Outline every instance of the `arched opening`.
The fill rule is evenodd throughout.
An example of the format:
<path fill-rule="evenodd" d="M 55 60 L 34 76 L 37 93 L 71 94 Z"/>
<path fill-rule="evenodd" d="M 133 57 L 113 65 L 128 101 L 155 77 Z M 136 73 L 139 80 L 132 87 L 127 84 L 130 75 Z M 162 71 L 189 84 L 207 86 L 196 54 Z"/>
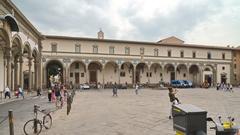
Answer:
<path fill-rule="evenodd" d="M 101 79 L 102 73 L 102 64 L 100 62 L 94 61 L 92 62 L 88 65 L 89 77 L 89 83 L 94 85 L 94 87 L 96 87 L 98 82 L 101 83 L 102 83 L 104 82 L 100 80 L 103 80 Z"/>
<path fill-rule="evenodd" d="M 136 73 L 135 71 L 136 75 L 136 83 L 140 83 L 140 84 L 144 83 L 148 83 L 148 75 L 149 77 L 148 67 L 146 63 L 140 63 L 136 65 Z"/>
<path fill-rule="evenodd" d="M 48 88 L 52 86 L 54 86 L 55 83 L 62 83 L 63 81 L 63 65 L 61 64 L 62 63 L 56 60 L 51 60 L 51 61 L 47 63 L 46 68 L 46 74 L 47 86 Z"/>
<path fill-rule="evenodd" d="M 189 81 L 190 79 L 193 83 L 193 85 L 196 85 L 194 86 L 199 85 L 200 85 L 201 81 L 200 83 L 200 75 L 199 71 L 200 71 L 198 66 L 196 65 L 191 65 L 189 69 Z"/>
<path fill-rule="evenodd" d="M 81 61 L 77 61 L 73 62 L 70 66 L 70 84 L 75 85 L 75 87 L 78 86 L 80 85 L 78 84 L 82 84 L 87 82 L 86 77 L 86 65 Z"/>
<path fill-rule="evenodd" d="M 187 74 L 188 71 L 187 66 L 184 64 L 179 64 L 176 69 L 176 79 L 179 80 L 187 80 L 188 78 L 188 72 Z"/>
<path fill-rule="evenodd" d="M 22 47 L 21 49 L 22 43 L 20 37 L 17 35 L 16 34 L 13 38 L 12 46 L 11 50 L 12 52 L 12 56 L 13 60 L 11 66 L 12 67 L 11 74 L 11 85 L 12 83 L 11 88 L 12 89 L 16 90 L 17 89 L 19 84 L 20 84 L 19 81 L 19 77 L 20 73 L 18 72 L 20 72 L 19 67 L 20 56 L 22 55 Z"/>
<path fill-rule="evenodd" d="M 173 80 L 175 80 L 175 68 L 173 64 L 166 64 L 164 67 L 164 82 L 168 82 L 169 83 Z"/>
<path fill-rule="evenodd" d="M 128 86 L 128 84 L 133 84 L 134 79 L 133 75 L 134 77 L 134 68 L 132 63 L 128 62 L 125 62 L 121 65 L 120 70 L 120 79 L 121 77 L 120 82 L 122 84 L 126 84 L 124 85 Z"/>
<path fill-rule="evenodd" d="M 21 57 L 20 63 L 22 67 L 23 72 L 22 75 L 24 77 L 20 77 L 21 81 L 21 83 L 20 81 L 22 87 L 25 89 L 31 90 L 30 89 L 29 87 L 32 80 L 32 74 L 33 74 L 32 72 L 31 51 L 30 45 L 27 41 L 24 45 L 22 58 Z"/>
<path fill-rule="evenodd" d="M 160 64 L 158 63 L 153 63 L 150 67 L 150 74 L 149 72 L 150 79 L 150 83 L 156 84 L 160 82 L 161 81 L 162 82 L 163 81 L 162 68 Z"/>
<path fill-rule="evenodd" d="M 110 85 L 116 83 L 114 82 L 119 83 L 120 83 L 119 73 L 119 69 L 117 63 L 112 61 L 108 62 L 107 62 L 104 67 L 104 82 L 107 86 L 108 84 Z"/>
<path fill-rule="evenodd" d="M 210 87 L 211 86 L 213 85 L 213 68 L 210 66 L 206 66 L 203 70 L 203 81 L 204 83 L 208 83 Z"/>
<path fill-rule="evenodd" d="M 33 84 L 32 82 L 34 90 L 37 90 L 38 86 L 39 88 L 38 84 L 38 80 L 40 75 L 38 75 L 38 69 L 40 68 L 39 63 L 39 58 L 40 60 L 39 55 L 39 53 L 35 48 L 32 53 L 33 63 L 34 63 L 32 73 L 32 78 L 35 78 L 33 80 Z"/>

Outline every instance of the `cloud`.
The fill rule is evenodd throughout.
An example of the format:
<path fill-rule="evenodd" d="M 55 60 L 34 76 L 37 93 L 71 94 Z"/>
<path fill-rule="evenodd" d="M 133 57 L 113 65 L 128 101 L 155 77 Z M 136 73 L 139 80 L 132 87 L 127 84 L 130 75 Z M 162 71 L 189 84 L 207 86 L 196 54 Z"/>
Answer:
<path fill-rule="evenodd" d="M 172 0 L 168 1 L 150 0 L 149 1 L 143 0 L 100 0 L 67 0 L 69 1 L 61 0 L 54 1 L 46 0 L 37 1 L 29 0 L 13 0 L 13 1 L 27 17 L 41 32 L 45 34 L 65 35 L 74 36 L 95 37 L 100 27 L 105 33 L 106 38 L 129 40 L 148 41 L 152 41 L 154 42 L 169 36 L 176 36 L 188 43 L 209 44 L 240 44 L 240 39 L 237 37 L 240 33 L 238 30 L 240 26 L 240 15 L 237 13 L 240 13 L 240 2 L 233 0 L 223 1 L 225 0 L 183 0 Z"/>

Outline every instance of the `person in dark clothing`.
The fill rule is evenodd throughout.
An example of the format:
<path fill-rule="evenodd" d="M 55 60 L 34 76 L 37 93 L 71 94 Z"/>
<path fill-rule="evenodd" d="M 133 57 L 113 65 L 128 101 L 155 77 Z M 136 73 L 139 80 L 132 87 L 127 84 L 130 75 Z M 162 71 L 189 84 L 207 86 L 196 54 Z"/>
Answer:
<path fill-rule="evenodd" d="M 172 87 L 167 88 L 169 89 L 169 97 L 171 104 L 171 108 L 169 118 L 170 120 L 172 117 L 172 106 L 178 104 L 180 104 L 180 102 L 178 98 L 176 96 L 177 90 L 172 88 Z"/>
<path fill-rule="evenodd" d="M 48 91 L 48 98 L 49 102 L 51 102 L 52 96 L 52 90 L 50 88 Z"/>
<path fill-rule="evenodd" d="M 41 96 L 41 89 L 40 86 L 37 90 L 37 96 Z"/>
<path fill-rule="evenodd" d="M 118 96 L 117 93 L 117 85 L 115 81 L 115 84 L 113 86 L 113 96 Z"/>

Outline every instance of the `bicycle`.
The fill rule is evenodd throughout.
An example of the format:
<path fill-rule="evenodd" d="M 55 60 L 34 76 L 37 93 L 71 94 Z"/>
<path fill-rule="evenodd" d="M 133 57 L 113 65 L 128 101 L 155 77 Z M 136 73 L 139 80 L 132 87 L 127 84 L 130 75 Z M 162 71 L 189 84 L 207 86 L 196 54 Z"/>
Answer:
<path fill-rule="evenodd" d="M 240 135 L 240 127 L 235 125 L 234 120 L 234 118 L 230 117 L 228 117 L 228 121 L 226 121 L 222 122 L 221 117 L 220 115 L 218 118 L 219 119 L 219 123 L 215 122 L 211 117 L 207 118 L 207 121 L 209 121 L 213 122 L 215 126 L 214 127 L 210 127 L 210 129 L 214 129 L 216 132 L 215 131 L 216 135 Z"/>
<path fill-rule="evenodd" d="M 46 110 L 39 110 L 40 106 L 34 105 L 34 118 L 30 120 L 25 123 L 23 128 L 25 135 L 35 134 L 38 135 L 40 134 L 42 130 L 42 125 L 43 127 L 44 125 L 45 129 L 50 129 L 52 125 L 52 118 L 50 114 L 50 112 L 46 112 Z M 38 119 L 38 112 L 40 112 L 44 114 L 43 119 L 43 120 Z"/>

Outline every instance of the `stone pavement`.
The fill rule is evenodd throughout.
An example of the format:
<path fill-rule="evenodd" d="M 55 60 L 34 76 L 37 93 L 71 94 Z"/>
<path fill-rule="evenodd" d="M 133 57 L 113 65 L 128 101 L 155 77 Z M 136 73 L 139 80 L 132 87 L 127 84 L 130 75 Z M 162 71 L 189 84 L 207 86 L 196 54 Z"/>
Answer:
<path fill-rule="evenodd" d="M 139 91 L 139 95 L 135 95 L 134 90 L 130 89 L 126 90 L 118 90 L 118 97 L 112 97 L 112 90 L 89 90 L 81 92 L 77 92 L 73 103 L 71 112 L 69 116 L 66 115 L 66 108 L 63 109 L 54 114 L 53 125 L 50 130 L 43 130 L 41 134 L 52 135 L 174 135 L 175 133 L 172 127 L 172 120 L 168 119 L 170 109 L 170 105 L 168 95 L 168 91 L 164 90 L 160 90 L 142 89 Z M 182 103 L 192 104 L 208 111 L 208 116 L 214 117 L 216 119 L 220 114 L 224 119 L 228 116 L 232 116 L 236 119 L 236 123 L 240 125 L 240 89 L 235 89 L 234 93 L 218 91 L 212 88 L 210 89 L 204 89 L 196 88 L 194 89 L 180 89 L 177 95 Z M 209 122 L 208 127 L 208 135 L 214 135 L 214 131 L 209 130 L 209 127 L 214 125 Z"/>

